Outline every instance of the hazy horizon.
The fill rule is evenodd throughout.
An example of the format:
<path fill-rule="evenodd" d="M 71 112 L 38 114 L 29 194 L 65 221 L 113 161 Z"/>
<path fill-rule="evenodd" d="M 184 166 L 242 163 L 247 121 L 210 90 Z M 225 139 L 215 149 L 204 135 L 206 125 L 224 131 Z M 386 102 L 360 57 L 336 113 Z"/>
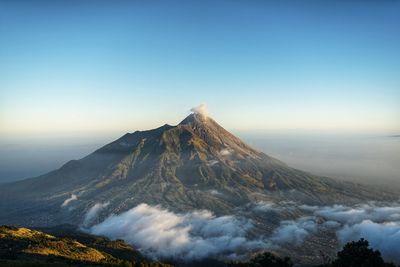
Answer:
<path fill-rule="evenodd" d="M 388 135 L 351 133 L 343 134 L 301 132 L 295 131 L 250 131 L 230 130 L 251 146 L 286 163 L 290 166 L 319 175 L 364 183 L 376 184 L 391 183 L 391 186 L 400 187 L 400 138 Z M 37 137 L 33 139 L 17 138 L 0 141 L 0 183 L 15 181 L 40 175 L 58 168 L 70 160 L 79 159 L 93 152 L 97 149 L 123 135 L 125 133 L 116 133 L 107 135 L 94 137 L 60 137 L 54 136 L 50 139 Z"/>

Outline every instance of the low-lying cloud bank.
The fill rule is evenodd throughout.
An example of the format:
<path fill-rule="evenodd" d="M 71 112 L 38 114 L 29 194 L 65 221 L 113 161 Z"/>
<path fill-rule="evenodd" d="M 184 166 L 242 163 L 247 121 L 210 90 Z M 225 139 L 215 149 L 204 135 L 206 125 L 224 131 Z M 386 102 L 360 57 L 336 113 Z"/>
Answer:
<path fill-rule="evenodd" d="M 122 239 L 137 246 L 146 254 L 157 258 L 194 259 L 199 259 L 218 255 L 232 258 L 236 258 L 251 251 L 262 249 L 271 249 L 286 245 L 295 246 L 300 246 L 309 235 L 317 234 L 321 231 L 333 231 L 342 245 L 350 241 L 364 238 L 368 240 L 373 248 L 379 249 L 385 259 L 400 263 L 400 255 L 398 251 L 400 244 L 400 204 L 384 206 L 372 203 L 351 207 L 339 205 L 329 206 L 317 206 L 297 205 L 292 202 L 283 202 L 277 203 L 262 201 L 253 204 L 252 212 L 282 212 L 286 210 L 299 208 L 309 215 L 293 220 L 285 220 L 268 236 L 249 239 L 248 235 L 253 226 L 251 220 L 234 216 L 225 216 L 217 217 L 207 210 L 177 214 L 157 206 L 150 206 L 146 204 L 141 204 L 119 215 L 111 215 L 102 222 L 85 230 L 95 234 L 104 235 L 114 239 Z M 103 204 L 98 203 L 90 209 L 85 218 L 87 225 L 94 220 L 99 212 L 107 203 Z"/>
<path fill-rule="evenodd" d="M 321 207 L 304 205 L 299 207 L 305 210 L 310 211 L 314 214 L 307 219 L 316 225 L 318 229 L 322 228 L 335 230 L 337 237 L 341 244 L 345 244 L 347 242 L 364 238 L 368 240 L 373 248 L 378 249 L 386 260 L 394 261 L 400 264 L 400 256 L 399 252 L 400 244 L 400 207 L 398 204 L 390 206 L 382 206 L 372 203 L 361 205 L 353 207 L 338 205 Z M 301 220 L 305 220 L 304 217 L 292 222 L 297 224 Z M 301 227 L 306 231 L 311 232 L 307 229 Z M 321 220 L 318 224 L 314 223 Z"/>
<path fill-rule="evenodd" d="M 239 219 L 233 216 L 227 216 L 217 217 L 208 211 L 197 211 L 184 214 L 176 214 L 158 206 L 150 206 L 146 204 L 141 204 L 119 215 L 112 215 L 99 224 L 92 226 L 89 230 L 92 234 L 104 235 L 115 239 L 119 238 L 137 246 L 143 251 L 149 255 L 158 258 L 194 259 L 198 259 L 216 255 L 223 255 L 234 258 L 242 253 L 261 248 L 266 247 L 266 243 L 260 240 L 249 240 L 246 236 L 247 232 L 253 226 L 249 220 Z"/>
<path fill-rule="evenodd" d="M 300 245 L 307 236 L 318 233 L 321 230 L 327 230 L 334 231 L 341 245 L 345 243 L 363 238 L 368 240 L 373 248 L 378 249 L 386 260 L 393 261 L 400 264 L 400 203 L 392 203 L 391 205 L 379 203 L 369 203 L 352 207 L 342 205 L 326 206 L 314 206 L 302 205 L 298 206 L 294 203 L 277 203 L 260 201 L 253 204 L 253 211 L 258 212 L 281 212 L 297 207 L 310 214 L 295 220 L 282 221 L 269 240 L 273 245 L 282 245 L 287 244 Z"/>
<path fill-rule="evenodd" d="M 308 235 L 313 233 L 317 233 L 318 229 L 316 222 L 314 221 L 312 217 L 304 217 L 294 221 L 282 221 L 280 227 L 276 228 L 270 240 L 275 244 L 281 245 L 286 244 L 292 244 L 298 246 L 302 244 L 304 240 Z"/>
<path fill-rule="evenodd" d="M 109 202 L 104 202 L 106 203 L 97 203 L 92 206 L 87 212 L 85 215 L 83 223 L 83 227 L 88 227 L 97 217 L 101 210 L 102 210 L 108 206 L 109 204 Z"/>
<path fill-rule="evenodd" d="M 254 211 L 259 212 L 278 212 L 290 210 L 296 209 L 297 205 L 295 202 L 291 201 L 281 201 L 277 203 L 270 201 L 257 201 L 257 202 L 250 204 L 246 205 Z"/>
<path fill-rule="evenodd" d="M 399 263 L 400 261 L 400 222 L 391 222 L 377 223 L 370 220 L 365 220 L 361 222 L 353 225 L 346 225 L 341 229 L 337 233 L 338 239 L 343 243 L 353 240 L 357 240 L 361 238 L 366 238 L 375 249 L 379 249 L 381 253 L 385 259 Z"/>

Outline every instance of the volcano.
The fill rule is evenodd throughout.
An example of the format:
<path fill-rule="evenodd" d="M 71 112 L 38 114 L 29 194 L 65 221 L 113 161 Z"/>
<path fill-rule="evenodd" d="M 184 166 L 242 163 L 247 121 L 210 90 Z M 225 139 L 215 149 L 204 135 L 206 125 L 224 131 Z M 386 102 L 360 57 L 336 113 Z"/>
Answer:
<path fill-rule="evenodd" d="M 113 142 L 108 144 L 82 159 L 69 161 L 59 169 L 41 176 L 3 185 L 0 189 L 0 223 L 27 226 L 50 226 L 63 223 L 68 223 L 78 225 L 83 223 L 85 214 L 97 203 L 104 203 L 98 221 L 112 213 L 119 214 L 141 203 L 156 204 L 177 212 L 185 212 L 190 210 L 207 209 L 218 215 L 232 214 L 240 207 L 244 207 L 250 203 L 266 201 L 320 205 L 336 203 L 355 203 L 367 200 L 392 200 L 394 195 L 381 190 L 362 185 L 321 177 L 296 169 L 249 146 L 222 127 L 210 117 L 195 111 L 176 126 L 167 125 L 151 130 L 128 133 Z"/>

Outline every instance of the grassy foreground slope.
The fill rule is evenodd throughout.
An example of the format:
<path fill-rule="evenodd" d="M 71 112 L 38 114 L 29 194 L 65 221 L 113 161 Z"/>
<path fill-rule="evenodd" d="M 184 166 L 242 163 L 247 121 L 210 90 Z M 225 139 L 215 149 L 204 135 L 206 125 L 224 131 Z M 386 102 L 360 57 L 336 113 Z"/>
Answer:
<path fill-rule="evenodd" d="M 67 231 L 60 236 L 56 236 L 32 229 L 7 226 L 0 226 L 0 266 L 128 266 L 147 266 L 158 267 L 171 266 L 166 264 L 151 261 L 142 256 L 136 249 L 121 240 L 112 241 L 106 238 L 77 233 L 69 235 Z"/>

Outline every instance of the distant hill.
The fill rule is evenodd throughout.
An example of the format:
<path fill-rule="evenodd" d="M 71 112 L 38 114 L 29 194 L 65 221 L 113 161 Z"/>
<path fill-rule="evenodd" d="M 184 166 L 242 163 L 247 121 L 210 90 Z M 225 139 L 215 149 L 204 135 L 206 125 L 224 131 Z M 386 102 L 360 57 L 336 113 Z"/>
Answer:
<path fill-rule="evenodd" d="M 122 266 L 126 267 L 133 266 L 141 266 L 166 267 L 171 265 L 165 264 L 148 260 L 144 257 L 134 248 L 121 240 L 113 241 L 106 238 L 81 233 L 71 230 L 74 228 L 59 228 L 48 229 L 49 231 L 58 232 L 59 236 L 54 235 L 37 230 L 7 226 L 0 226 L 0 266 L 50 266 Z"/>

